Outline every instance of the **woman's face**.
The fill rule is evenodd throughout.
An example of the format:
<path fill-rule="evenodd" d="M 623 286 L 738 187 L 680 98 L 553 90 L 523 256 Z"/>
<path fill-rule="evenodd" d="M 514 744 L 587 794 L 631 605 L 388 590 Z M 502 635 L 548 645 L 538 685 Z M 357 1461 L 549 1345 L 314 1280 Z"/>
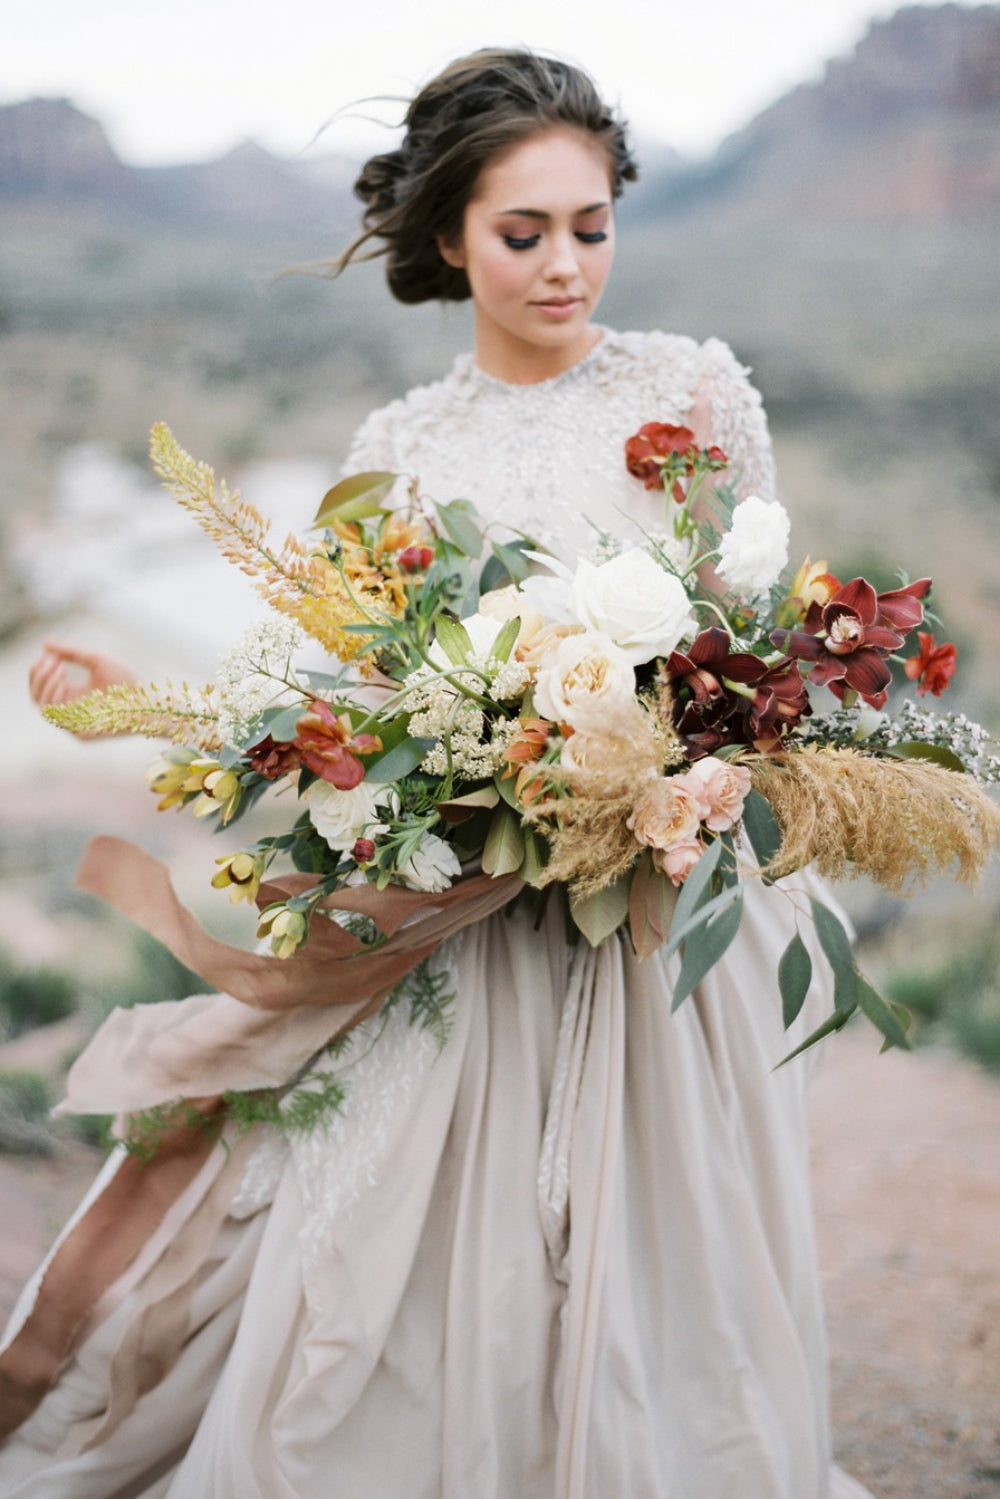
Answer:
<path fill-rule="evenodd" d="M 614 256 L 614 229 L 608 156 L 599 142 L 576 130 L 558 126 L 530 138 L 496 157 L 481 172 L 474 195 L 466 207 L 460 243 L 440 245 L 445 260 L 467 272 L 474 304 L 477 361 L 487 373 L 515 383 L 529 383 L 554 376 L 581 360 L 599 336 L 591 322 Z"/>

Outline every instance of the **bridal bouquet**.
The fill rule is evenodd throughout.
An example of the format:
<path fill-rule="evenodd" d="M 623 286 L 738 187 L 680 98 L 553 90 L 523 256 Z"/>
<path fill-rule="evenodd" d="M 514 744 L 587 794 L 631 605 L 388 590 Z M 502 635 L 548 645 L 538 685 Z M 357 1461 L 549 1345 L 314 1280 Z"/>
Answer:
<path fill-rule="evenodd" d="M 386 940 L 355 887 L 423 893 L 426 908 L 470 875 L 513 877 L 541 901 L 561 883 L 576 927 L 595 945 L 622 929 L 641 958 L 661 947 L 682 957 L 673 1002 L 679 1005 L 728 947 L 740 924 L 747 871 L 772 881 L 811 862 L 831 877 L 863 872 L 896 891 L 943 867 L 971 880 L 1000 841 L 1000 813 L 979 785 L 1000 777 L 983 731 L 967 720 L 914 707 L 886 713 L 894 661 L 924 694 L 940 695 L 955 667 L 955 648 L 922 629 L 928 578 L 881 593 L 862 577 L 844 582 L 808 558 L 789 579 L 786 511 L 753 495 L 736 505 L 725 484 L 726 454 L 698 446 L 690 429 L 650 422 L 626 443 L 625 461 L 636 482 L 664 492 L 665 525 L 630 548 L 602 533 L 572 568 L 537 550 L 528 538 L 497 539 L 467 501 L 426 501 L 410 481 L 407 504 L 388 503 L 406 479 L 386 472 L 352 476 L 325 495 L 310 540 L 273 544 L 261 515 L 180 449 L 165 426 L 153 429 L 152 460 L 170 490 L 235 563 L 255 579 L 275 618 L 250 629 L 222 662 L 217 685 L 200 693 L 124 685 L 47 712 L 56 723 L 86 733 L 142 733 L 170 740 L 148 777 L 161 809 L 182 807 L 226 830 L 266 794 L 275 794 L 275 831 L 221 855 L 211 884 L 259 908 L 258 934 L 279 958 L 293 959 L 337 923 L 373 950 Z M 806 1046 L 862 1008 L 890 1044 L 905 1045 L 905 1012 L 883 1000 L 859 970 L 836 913 L 814 899 L 809 912 L 835 976 L 835 1010 Z M 799 1013 L 811 979 L 811 959 L 798 935 L 783 954 L 778 977 L 787 1024 Z M 326 654 L 315 666 L 303 657 L 308 637 Z"/>

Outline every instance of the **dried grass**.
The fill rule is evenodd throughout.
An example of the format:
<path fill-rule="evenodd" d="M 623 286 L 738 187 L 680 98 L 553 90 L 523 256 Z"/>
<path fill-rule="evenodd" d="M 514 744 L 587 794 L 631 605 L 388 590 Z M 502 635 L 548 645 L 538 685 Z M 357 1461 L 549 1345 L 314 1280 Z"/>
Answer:
<path fill-rule="evenodd" d="M 754 786 L 769 801 L 782 831 L 782 844 L 767 868 L 771 875 L 787 873 L 811 863 L 829 879 L 865 875 L 899 895 L 943 872 L 970 884 L 976 883 L 992 854 L 1000 848 L 1000 809 L 970 776 L 924 761 L 871 756 L 856 750 L 810 747 L 797 752 L 747 758 Z"/>

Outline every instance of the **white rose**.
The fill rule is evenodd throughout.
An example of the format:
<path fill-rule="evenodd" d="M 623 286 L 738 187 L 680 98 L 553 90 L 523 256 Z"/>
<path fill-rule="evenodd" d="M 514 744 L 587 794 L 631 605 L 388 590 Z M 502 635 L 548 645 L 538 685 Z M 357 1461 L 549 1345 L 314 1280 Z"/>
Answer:
<path fill-rule="evenodd" d="M 733 513 L 731 529 L 721 538 L 717 571 L 735 592 L 754 598 L 766 593 L 774 586 L 788 561 L 789 516 L 780 502 L 767 502 L 753 494 L 737 505 Z"/>
<path fill-rule="evenodd" d="M 535 683 L 534 704 L 537 713 L 552 722 L 569 724 L 575 731 L 613 732 L 624 718 L 630 718 L 635 710 L 635 675 L 630 659 L 607 635 L 585 631 L 561 638 L 552 655 L 540 665 Z"/>
<path fill-rule="evenodd" d="M 426 834 L 421 844 L 411 858 L 397 870 L 397 874 L 406 886 L 414 890 L 433 893 L 439 893 L 449 888 L 454 880 L 461 875 L 460 863 L 451 846 L 435 834 Z"/>
<path fill-rule="evenodd" d="M 542 614 L 515 584 L 488 592 L 479 599 L 478 614 L 503 623 L 515 618 L 520 618 L 520 627 L 517 639 L 519 643 L 527 642 L 543 627 L 544 621 Z"/>
<path fill-rule="evenodd" d="M 312 783 L 303 795 L 303 800 L 307 803 L 310 821 L 332 850 L 342 853 L 350 852 L 356 840 L 362 836 L 373 838 L 386 831 L 386 825 L 378 821 L 379 813 L 394 808 L 396 795 L 390 785 L 364 780 L 351 790 L 341 790 L 321 778 Z"/>
<path fill-rule="evenodd" d="M 578 619 L 588 630 L 603 633 L 612 639 L 635 667 L 656 657 L 669 655 L 684 637 L 695 634 L 697 627 L 686 591 L 679 578 L 662 568 L 644 550 L 632 549 L 598 566 L 580 558 L 572 586 L 573 604 Z"/>

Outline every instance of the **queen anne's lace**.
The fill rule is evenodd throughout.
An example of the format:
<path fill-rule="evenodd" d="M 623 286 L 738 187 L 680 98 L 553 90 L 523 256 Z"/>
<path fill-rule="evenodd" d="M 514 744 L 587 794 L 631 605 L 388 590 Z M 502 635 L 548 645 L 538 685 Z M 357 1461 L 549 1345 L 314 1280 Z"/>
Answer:
<path fill-rule="evenodd" d="M 692 408 L 711 412 L 711 431 L 698 431 L 700 441 L 717 443 L 728 454 L 739 499 L 753 492 L 769 500 L 775 495 L 772 454 L 760 398 L 726 344 L 714 339 L 700 345 L 688 337 L 660 333 L 605 333 L 584 361 L 552 380 L 514 386 L 485 375 L 468 355 L 460 357 L 444 380 L 416 389 L 372 415 L 357 433 L 344 473 L 373 468 L 394 470 L 417 477 L 422 492 L 438 500 L 471 498 L 487 520 L 526 532 L 563 557 L 589 551 L 596 537 L 592 527 L 637 538 L 624 516 L 649 530 L 663 528 L 663 497 L 646 491 L 624 470 L 624 443 L 645 421 L 682 423 L 691 420 Z"/>

